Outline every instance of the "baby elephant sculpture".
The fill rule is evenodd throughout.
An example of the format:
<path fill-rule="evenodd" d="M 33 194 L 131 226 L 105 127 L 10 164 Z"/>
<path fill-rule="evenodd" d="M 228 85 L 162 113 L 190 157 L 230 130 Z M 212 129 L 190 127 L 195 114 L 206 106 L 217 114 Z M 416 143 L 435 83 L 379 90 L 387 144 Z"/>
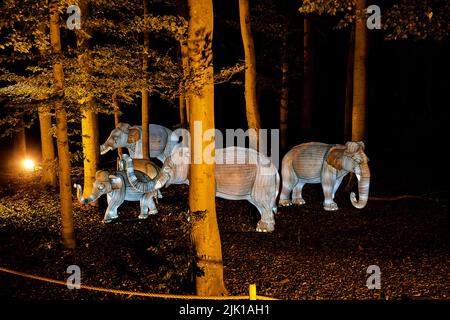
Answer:
<path fill-rule="evenodd" d="M 100 147 L 100 151 L 102 155 L 107 153 L 109 151 L 120 147 L 127 148 L 132 159 L 143 159 L 142 150 L 142 126 L 131 126 L 126 123 L 119 123 L 115 129 L 110 134 L 107 140 Z M 172 148 L 178 141 L 178 136 L 169 129 L 163 126 L 155 124 L 150 124 L 148 129 L 149 131 L 149 147 L 150 152 L 149 156 L 152 158 L 156 158 L 163 163 L 167 155 L 170 155 Z"/>
<path fill-rule="evenodd" d="M 74 186 L 77 190 L 77 197 L 81 203 L 86 204 L 93 202 L 106 193 L 108 205 L 103 221 L 104 223 L 108 223 L 117 218 L 118 216 L 117 209 L 125 200 L 130 201 L 140 201 L 140 212 L 139 219 L 146 219 L 149 214 L 156 214 L 157 210 L 153 199 L 157 193 L 153 192 L 141 192 L 133 188 L 129 182 L 126 172 L 122 171 L 118 171 L 114 174 L 110 174 L 106 171 L 101 170 L 96 172 L 92 193 L 88 198 L 84 198 L 82 194 L 83 191 L 81 185 L 75 184 Z M 136 174 L 139 178 L 151 184 L 153 180 L 141 172 L 137 171 Z"/>
<path fill-rule="evenodd" d="M 256 228 L 258 232 L 272 232 L 275 226 L 274 215 L 276 211 L 276 199 L 278 194 L 280 178 L 276 168 L 270 159 L 254 150 L 237 147 L 230 147 L 215 150 L 215 167 L 216 197 L 232 200 L 247 200 L 257 208 L 261 216 Z M 171 156 L 167 158 L 161 171 L 155 179 L 155 183 L 141 181 L 135 174 L 131 159 L 125 155 L 123 156 L 127 164 L 127 172 L 130 183 L 137 189 L 143 192 L 154 190 L 172 184 L 189 184 L 188 177 L 189 173 L 190 153 L 189 148 L 180 144 L 175 147 Z"/>
<path fill-rule="evenodd" d="M 338 210 L 338 206 L 334 201 L 335 194 L 345 176 L 350 172 L 354 172 L 358 180 L 359 198 L 359 202 L 356 198 L 355 193 L 350 193 L 350 199 L 353 206 L 360 209 L 365 207 L 368 199 L 370 182 L 370 172 L 368 164 L 368 158 L 364 152 L 364 142 L 347 142 L 346 145 L 332 145 L 316 142 L 311 142 L 298 145 L 291 149 L 284 157 L 282 161 L 282 190 L 280 196 L 279 205 L 284 206 L 295 204 L 301 205 L 305 203 L 302 197 L 302 189 L 305 184 L 321 183 L 325 199 L 323 205 L 325 210 L 330 211 Z"/>

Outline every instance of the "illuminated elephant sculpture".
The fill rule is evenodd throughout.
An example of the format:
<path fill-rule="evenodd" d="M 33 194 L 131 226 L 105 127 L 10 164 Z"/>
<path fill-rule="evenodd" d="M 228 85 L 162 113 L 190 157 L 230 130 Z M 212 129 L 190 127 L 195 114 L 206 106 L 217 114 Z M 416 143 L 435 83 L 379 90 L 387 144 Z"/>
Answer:
<path fill-rule="evenodd" d="M 215 150 L 215 170 L 216 196 L 222 198 L 230 200 L 246 200 L 253 204 L 259 211 L 261 218 L 256 227 L 256 231 L 263 232 L 272 232 L 275 226 L 274 213 L 276 213 L 276 200 L 279 188 L 280 177 L 276 168 L 270 159 L 254 150 L 238 147 L 229 147 Z M 132 161 L 128 156 L 122 155 L 126 162 L 128 178 L 132 186 L 142 192 L 152 191 L 171 184 L 189 184 L 190 149 L 180 144 L 174 148 L 172 155 L 165 160 L 163 167 L 153 183 L 142 181 L 135 174 Z"/>
<path fill-rule="evenodd" d="M 105 154 L 109 151 L 120 147 L 127 148 L 130 156 L 134 159 L 143 159 L 142 150 L 142 126 L 131 126 L 126 123 L 119 123 L 114 130 L 112 130 L 107 140 L 100 147 L 100 154 Z M 174 145 L 178 143 L 178 137 L 169 129 L 163 126 L 155 124 L 149 124 L 149 147 L 150 152 L 149 156 L 152 158 L 156 158 L 162 162 L 164 162 L 165 158 L 170 154 Z"/>
<path fill-rule="evenodd" d="M 345 176 L 350 172 L 354 172 L 358 180 L 359 198 L 357 201 L 355 193 L 350 193 L 350 199 L 353 206 L 360 209 L 365 207 L 368 199 L 370 182 L 370 172 L 368 164 L 368 158 L 364 152 L 364 142 L 348 142 L 344 145 L 332 145 L 316 142 L 311 142 L 298 145 L 293 148 L 283 157 L 282 164 L 282 190 L 280 194 L 279 206 L 287 206 L 293 204 L 301 205 L 306 203 L 302 197 L 302 189 L 305 184 L 313 184 L 321 183 L 325 199 L 323 203 L 324 209 L 328 211 L 338 210 L 338 206 L 334 201 L 335 194 Z"/>
<path fill-rule="evenodd" d="M 140 212 L 139 219 L 146 219 L 150 213 L 152 215 L 157 213 L 157 209 L 154 202 L 153 198 L 157 195 L 157 191 L 151 192 L 141 192 L 132 187 L 128 180 L 127 175 L 125 171 L 118 171 L 113 174 L 109 174 L 107 171 L 101 170 L 96 172 L 92 193 L 88 198 L 84 198 L 82 194 L 83 192 L 81 185 L 75 184 L 74 186 L 77 190 L 77 196 L 80 202 L 84 204 L 90 203 L 99 199 L 102 195 L 106 194 L 108 204 L 103 221 L 104 223 L 108 223 L 117 218 L 118 218 L 118 214 L 117 209 L 125 200 L 130 201 L 140 201 Z M 136 175 L 141 180 L 151 184 L 156 181 L 140 171 L 136 171 Z"/>

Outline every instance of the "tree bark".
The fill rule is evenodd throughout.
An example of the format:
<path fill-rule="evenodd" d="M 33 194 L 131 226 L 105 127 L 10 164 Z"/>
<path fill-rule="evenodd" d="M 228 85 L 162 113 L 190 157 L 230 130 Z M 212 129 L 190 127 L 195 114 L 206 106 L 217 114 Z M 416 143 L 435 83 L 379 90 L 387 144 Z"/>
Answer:
<path fill-rule="evenodd" d="M 120 122 L 120 117 L 121 113 L 120 108 L 120 104 L 118 100 L 117 93 L 114 93 L 112 97 L 112 100 L 114 112 L 114 117 L 115 127 L 117 127 Z M 119 148 L 117 148 L 118 155 L 120 158 L 123 153 L 123 150 L 120 146 Z"/>
<path fill-rule="evenodd" d="M 41 184 L 48 186 L 56 187 L 57 183 L 57 179 L 55 167 L 55 153 L 53 140 L 52 125 L 52 120 L 50 112 L 51 108 L 45 105 L 41 105 L 38 109 L 38 113 L 40 128 L 41 145 L 42 171 Z M 39 24 L 38 28 L 40 33 L 38 33 L 41 42 L 45 41 L 44 36 L 46 32 L 46 23 L 44 22 Z M 41 50 L 40 52 L 43 57 L 45 57 L 45 52 Z"/>
<path fill-rule="evenodd" d="M 53 65 L 53 79 L 55 91 L 59 98 L 55 101 L 56 124 L 57 148 L 58 149 L 60 194 L 61 210 L 62 232 L 62 241 L 65 248 L 75 248 L 75 242 L 73 224 L 73 219 L 71 185 L 71 179 L 70 175 L 71 167 L 71 157 L 69 149 L 69 143 L 67 129 L 67 114 L 64 105 L 64 77 L 63 66 L 61 60 L 61 44 L 59 24 L 59 15 L 56 4 L 52 4 L 50 11 L 50 36 L 52 51 L 54 56 Z"/>
<path fill-rule="evenodd" d="M 220 236 L 217 222 L 215 204 L 215 168 L 214 163 L 210 164 L 206 163 L 203 158 L 203 150 L 212 143 L 214 157 L 214 137 L 211 142 L 202 140 L 204 131 L 214 128 L 214 89 L 212 44 L 213 32 L 213 7 L 212 0 L 188 0 L 190 17 L 188 35 L 188 44 L 189 64 L 195 74 L 202 80 L 198 92 L 190 94 L 190 118 L 191 122 L 190 129 L 192 144 L 192 149 L 190 172 L 189 202 L 192 226 L 192 239 L 196 252 L 199 266 L 203 271 L 203 275 L 196 277 L 196 293 L 201 296 L 222 295 L 227 293 L 223 279 L 223 266 Z M 201 132 L 195 132 L 196 123 L 202 126 Z M 199 159 L 199 163 L 194 162 Z"/>
<path fill-rule="evenodd" d="M 23 114 L 18 115 L 18 123 L 17 125 L 18 129 L 14 136 L 14 146 L 16 155 L 20 160 L 21 161 L 27 158 L 27 154 L 26 139 L 24 123 Z"/>
<path fill-rule="evenodd" d="M 344 121 L 344 141 L 348 141 L 351 140 L 352 134 L 352 106 L 353 84 L 353 75 L 354 61 L 355 39 L 355 32 L 353 26 L 350 33 L 348 55 L 346 75 L 345 98 Z"/>
<path fill-rule="evenodd" d="M 303 74 L 303 103 L 301 121 L 301 127 L 304 134 L 309 135 L 313 128 L 313 121 L 314 77 L 313 63 L 312 46 L 312 42 L 311 17 L 304 17 L 303 44 Z"/>
<path fill-rule="evenodd" d="M 93 184 L 95 180 L 95 174 L 98 168 L 100 154 L 99 149 L 98 117 L 95 108 L 94 97 L 90 94 L 86 99 L 86 105 L 81 107 L 81 116 L 82 142 L 84 161 L 84 196 L 87 197 L 92 193 Z M 90 58 L 88 50 L 90 46 L 89 39 L 91 32 L 88 28 L 84 27 L 82 32 L 77 32 L 78 61 L 81 69 L 86 75 L 90 74 L 89 60 Z M 80 0 L 78 4 L 80 8 L 82 17 L 86 18 L 90 16 L 90 4 L 89 0 Z M 90 204 L 97 207 L 98 203 L 95 201 Z"/>
<path fill-rule="evenodd" d="M 149 93 L 147 89 L 142 89 L 142 103 L 141 107 L 142 115 L 142 153 L 143 159 L 149 159 L 149 152 L 150 154 L 149 145 L 149 116 L 150 100 Z M 149 61 L 148 56 L 150 49 L 150 35 L 149 31 L 144 31 L 144 43 L 143 47 L 144 51 L 143 58 L 143 65 L 142 69 L 146 80 L 149 66 Z M 144 17 L 147 17 L 149 14 L 149 0 L 143 0 L 144 12 Z"/>
<path fill-rule="evenodd" d="M 362 16 L 365 11 L 366 5 L 366 0 L 356 0 L 356 7 L 358 18 L 355 27 L 355 39 L 354 62 L 353 85 L 353 100 L 352 123 L 352 141 L 366 141 L 367 137 L 367 85 L 366 81 L 367 55 L 367 34 L 366 21 Z"/>
<path fill-rule="evenodd" d="M 186 89 L 184 86 L 185 81 L 182 81 L 180 85 L 180 95 L 179 99 L 180 115 L 180 126 L 185 129 L 188 127 L 189 119 L 189 99 L 186 93 Z M 180 48 L 181 64 L 183 72 L 184 78 L 188 77 L 189 73 L 189 65 L 188 48 L 187 44 L 185 40 L 180 40 Z M 184 18 L 188 20 L 188 11 L 187 4 L 186 0 L 177 0 L 178 14 Z"/>
<path fill-rule="evenodd" d="M 39 122 L 40 126 L 40 131 L 42 155 L 42 166 L 43 170 L 41 180 L 41 184 L 49 186 L 56 187 L 57 183 L 57 179 L 55 167 L 55 153 L 53 141 L 52 126 L 51 116 L 49 108 L 45 106 L 40 106 L 38 109 Z"/>
<path fill-rule="evenodd" d="M 256 62 L 254 44 L 251 29 L 251 22 L 249 8 L 249 0 L 239 0 L 239 5 L 240 27 L 244 49 L 245 61 L 245 97 L 247 121 L 249 129 L 254 129 L 256 134 L 256 141 L 250 140 L 250 147 L 258 150 L 259 131 L 261 127 L 259 110 L 258 108 L 256 90 Z"/>
<path fill-rule="evenodd" d="M 286 21 L 283 32 L 284 32 L 283 36 L 282 61 L 281 67 L 282 75 L 281 91 L 280 98 L 280 143 L 281 151 L 283 152 L 287 151 L 288 144 L 287 141 L 288 119 L 289 95 L 289 49 L 288 44 L 289 30 L 289 26 Z"/>

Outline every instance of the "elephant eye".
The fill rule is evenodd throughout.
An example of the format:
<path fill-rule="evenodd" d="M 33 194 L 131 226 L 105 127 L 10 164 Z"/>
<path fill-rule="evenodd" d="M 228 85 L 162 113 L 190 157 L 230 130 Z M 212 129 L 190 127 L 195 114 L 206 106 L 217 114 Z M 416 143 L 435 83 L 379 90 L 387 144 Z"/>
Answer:
<path fill-rule="evenodd" d="M 97 188 L 100 190 L 103 190 L 104 189 L 104 185 L 103 184 L 99 184 Z"/>

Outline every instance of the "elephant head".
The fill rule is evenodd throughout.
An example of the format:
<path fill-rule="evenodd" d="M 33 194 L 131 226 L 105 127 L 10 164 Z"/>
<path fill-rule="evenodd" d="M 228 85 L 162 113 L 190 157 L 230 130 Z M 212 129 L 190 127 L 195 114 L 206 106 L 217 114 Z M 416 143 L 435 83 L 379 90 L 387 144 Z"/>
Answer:
<path fill-rule="evenodd" d="M 74 185 L 75 188 L 77 188 L 77 196 L 80 202 L 84 204 L 88 204 L 95 201 L 103 195 L 122 188 L 124 187 L 123 180 L 119 177 L 115 175 L 110 175 L 107 171 L 101 170 L 96 172 L 95 177 L 95 182 L 93 183 L 93 187 L 92 194 L 88 198 L 84 198 L 82 194 L 83 191 L 81 186 L 77 184 Z"/>
<path fill-rule="evenodd" d="M 126 154 L 122 155 L 125 162 L 128 178 L 128 180 L 134 189 L 144 193 L 154 191 L 171 184 L 186 183 L 189 170 L 190 156 L 189 148 L 181 145 L 183 144 L 178 144 L 173 150 L 171 155 L 165 159 L 162 169 L 155 178 L 148 181 L 141 181 L 136 177 L 132 159 Z"/>
<path fill-rule="evenodd" d="M 134 145 L 137 141 L 141 139 L 141 129 L 135 126 L 131 126 L 126 123 L 119 123 L 116 127 L 111 133 L 106 141 L 100 147 L 100 152 L 102 155 L 106 153 L 111 150 L 121 147 L 126 147 L 128 148 Z"/>
<path fill-rule="evenodd" d="M 368 199 L 370 183 L 370 172 L 368 164 L 369 159 L 364 152 L 365 147 L 363 142 L 347 142 L 345 146 L 337 146 L 331 148 L 326 158 L 326 162 L 337 170 L 341 171 L 342 170 L 355 173 L 358 180 L 358 184 L 359 200 L 357 200 L 354 191 L 350 195 L 350 199 L 353 206 L 359 209 L 364 208 Z"/>

